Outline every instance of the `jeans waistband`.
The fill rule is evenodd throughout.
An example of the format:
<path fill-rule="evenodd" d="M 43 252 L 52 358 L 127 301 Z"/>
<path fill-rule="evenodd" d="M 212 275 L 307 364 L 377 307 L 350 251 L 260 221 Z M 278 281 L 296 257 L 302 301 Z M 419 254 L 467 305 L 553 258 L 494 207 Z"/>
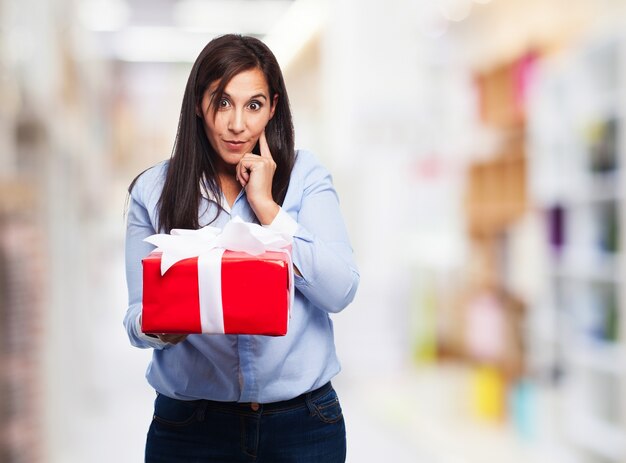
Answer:
<path fill-rule="evenodd" d="M 224 409 L 235 411 L 250 410 L 256 411 L 262 409 L 263 412 L 269 412 L 283 410 L 300 407 L 307 404 L 308 401 L 313 400 L 323 395 L 332 390 L 332 386 L 331 381 L 314 390 L 300 395 L 292 399 L 282 401 L 267 403 L 233 402 L 224 402 L 208 400 L 204 400 L 198 401 L 206 404 L 207 408 Z"/>

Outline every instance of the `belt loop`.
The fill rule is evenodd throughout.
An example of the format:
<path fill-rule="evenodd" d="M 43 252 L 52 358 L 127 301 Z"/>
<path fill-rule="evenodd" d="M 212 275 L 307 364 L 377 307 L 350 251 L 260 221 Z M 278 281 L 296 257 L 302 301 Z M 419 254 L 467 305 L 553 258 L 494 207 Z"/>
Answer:
<path fill-rule="evenodd" d="M 314 416 L 316 413 L 316 409 L 313 403 L 312 402 L 312 392 L 308 392 L 305 396 L 305 402 L 310 413 L 310 416 Z"/>
<path fill-rule="evenodd" d="M 198 421 L 204 421 L 206 412 L 208 405 L 208 401 L 204 400 L 203 400 L 200 407 L 198 408 L 197 413 L 197 417 Z"/>

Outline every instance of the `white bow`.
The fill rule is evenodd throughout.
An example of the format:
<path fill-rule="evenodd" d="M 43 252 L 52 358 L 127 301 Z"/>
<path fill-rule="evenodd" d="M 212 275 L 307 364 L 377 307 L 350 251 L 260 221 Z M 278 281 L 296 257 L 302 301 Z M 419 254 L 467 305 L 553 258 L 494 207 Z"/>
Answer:
<path fill-rule="evenodd" d="M 282 233 L 251 223 L 244 222 L 240 217 L 236 216 L 222 229 L 216 227 L 208 226 L 196 230 L 182 229 L 173 229 L 170 234 L 154 234 L 143 240 L 156 246 L 158 251 L 162 251 L 161 266 L 161 275 L 165 274 L 170 267 L 181 260 L 202 255 L 216 248 L 220 248 L 233 251 L 245 252 L 252 255 L 260 255 L 266 251 L 281 250 L 292 244 L 292 236 Z"/>

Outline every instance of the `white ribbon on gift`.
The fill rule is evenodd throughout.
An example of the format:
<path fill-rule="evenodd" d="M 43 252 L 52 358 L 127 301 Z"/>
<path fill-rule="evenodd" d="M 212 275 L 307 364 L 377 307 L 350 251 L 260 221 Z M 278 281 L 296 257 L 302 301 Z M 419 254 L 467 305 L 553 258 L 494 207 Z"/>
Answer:
<path fill-rule="evenodd" d="M 198 257 L 198 279 L 201 325 L 202 333 L 224 333 L 223 312 L 221 288 L 221 261 L 225 250 L 243 252 L 256 256 L 268 251 L 281 252 L 287 254 L 289 265 L 289 314 L 293 303 L 294 293 L 293 267 L 289 250 L 293 240 L 291 236 L 251 223 L 244 222 L 240 217 L 236 216 L 222 229 L 216 227 L 208 226 L 196 230 L 180 229 L 173 229 L 170 234 L 154 234 L 143 240 L 158 247 L 156 251 L 162 252 L 161 263 L 161 274 L 164 275 L 171 266 L 184 259 Z"/>

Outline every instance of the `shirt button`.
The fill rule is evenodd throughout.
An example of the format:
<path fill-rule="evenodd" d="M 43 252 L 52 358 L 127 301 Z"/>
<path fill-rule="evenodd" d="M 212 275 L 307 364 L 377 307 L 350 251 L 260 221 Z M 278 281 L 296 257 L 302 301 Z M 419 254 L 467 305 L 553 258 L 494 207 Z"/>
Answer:
<path fill-rule="evenodd" d="M 252 403 L 251 404 L 251 409 L 256 412 L 257 411 L 259 410 L 259 404 L 254 402 Z"/>

